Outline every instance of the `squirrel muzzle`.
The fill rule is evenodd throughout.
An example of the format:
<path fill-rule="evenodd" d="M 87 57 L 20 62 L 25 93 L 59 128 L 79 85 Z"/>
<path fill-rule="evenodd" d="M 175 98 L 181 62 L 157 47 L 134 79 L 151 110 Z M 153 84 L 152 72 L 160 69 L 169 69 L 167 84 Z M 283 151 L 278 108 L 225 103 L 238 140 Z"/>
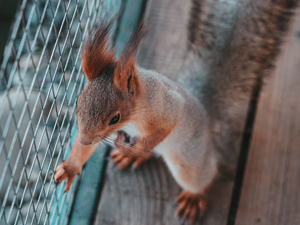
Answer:
<path fill-rule="evenodd" d="M 80 132 L 78 132 L 78 138 L 79 142 L 83 145 L 89 145 L 94 144 L 93 141 L 94 138 L 91 138 L 90 135 L 85 135 L 84 133 Z"/>

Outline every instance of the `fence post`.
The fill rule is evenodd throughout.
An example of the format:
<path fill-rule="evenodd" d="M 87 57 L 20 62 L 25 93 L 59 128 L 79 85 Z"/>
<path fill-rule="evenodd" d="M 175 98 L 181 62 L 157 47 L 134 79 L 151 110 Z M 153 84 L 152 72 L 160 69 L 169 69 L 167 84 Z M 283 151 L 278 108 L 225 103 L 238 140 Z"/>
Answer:
<path fill-rule="evenodd" d="M 10 34 L 11 24 L 13 23 L 17 10 L 19 3 L 20 0 L 0 0 L 0 50 L 0 65 L 2 64 L 2 60 L 3 60 L 5 46 Z M 5 81 L 2 79 L 5 79 L 0 73 L 0 91 L 4 89 L 5 87 Z"/>
<path fill-rule="evenodd" d="M 19 4 L 18 4 L 20 0 L 8 0 L 10 1 L 4 0 L 0 0 L 0 34 L 1 32 L 0 39 L 0 62 L 2 62 L 3 57 L 3 53 L 6 43 L 7 40 L 10 33 L 9 30 L 10 32 L 11 25 L 14 20 L 17 9 Z"/>

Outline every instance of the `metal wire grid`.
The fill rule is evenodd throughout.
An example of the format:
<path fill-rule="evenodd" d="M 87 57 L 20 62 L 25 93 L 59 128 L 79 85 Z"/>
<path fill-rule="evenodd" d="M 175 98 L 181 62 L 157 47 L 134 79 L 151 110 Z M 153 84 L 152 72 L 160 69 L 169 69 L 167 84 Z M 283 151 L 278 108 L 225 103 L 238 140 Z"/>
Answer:
<path fill-rule="evenodd" d="M 104 13 L 109 12 L 113 14 L 120 9 L 122 1 L 86 0 L 54 0 L 23 0 L 17 13 L 10 38 L 6 47 L 0 71 L 0 81 L 6 85 L 0 94 L 0 178 L 0 224 L 66 224 L 67 222 L 74 196 L 75 184 L 67 195 L 63 193 L 63 185 L 56 189 L 52 181 L 52 172 L 61 161 L 67 158 L 76 132 L 76 127 L 73 119 L 76 115 L 75 102 L 84 84 L 84 77 L 81 70 L 80 52 L 85 34 L 97 18 L 101 18 Z M 78 179 L 74 181 L 76 185 Z"/>

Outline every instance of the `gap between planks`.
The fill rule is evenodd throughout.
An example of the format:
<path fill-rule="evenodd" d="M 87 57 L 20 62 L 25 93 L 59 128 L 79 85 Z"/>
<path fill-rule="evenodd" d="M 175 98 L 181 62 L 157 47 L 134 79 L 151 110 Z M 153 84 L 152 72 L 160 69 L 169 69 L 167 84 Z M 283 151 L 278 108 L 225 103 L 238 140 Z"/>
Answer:
<path fill-rule="evenodd" d="M 299 191 L 300 181 L 300 153 L 299 149 L 300 145 L 300 76 L 300 10 L 298 10 L 295 17 L 295 21 L 287 35 L 286 42 L 282 47 L 282 52 L 277 61 L 277 66 L 271 77 L 267 81 L 262 91 L 259 103 L 247 165 L 244 180 L 241 198 L 235 225 L 280 225 L 284 224 L 293 225 L 300 224 L 300 195 Z"/>

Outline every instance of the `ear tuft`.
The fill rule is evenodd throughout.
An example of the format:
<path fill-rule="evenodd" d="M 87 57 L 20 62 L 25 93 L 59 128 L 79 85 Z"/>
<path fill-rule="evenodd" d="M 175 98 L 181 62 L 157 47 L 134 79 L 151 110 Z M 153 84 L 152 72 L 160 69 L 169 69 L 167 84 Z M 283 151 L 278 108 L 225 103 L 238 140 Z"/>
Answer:
<path fill-rule="evenodd" d="M 109 67 L 113 67 L 115 64 L 114 50 L 109 48 L 109 36 L 114 20 L 108 22 L 105 20 L 99 27 L 95 27 L 91 30 L 86 39 L 83 46 L 82 55 L 82 67 L 85 74 L 88 80 L 91 80 L 99 76 L 105 69 Z"/>
<path fill-rule="evenodd" d="M 135 31 L 131 37 L 126 47 L 121 55 L 121 56 L 117 63 L 114 75 L 114 84 L 123 92 L 128 92 L 132 94 L 136 91 L 137 91 L 138 85 L 138 79 L 135 65 L 136 61 L 135 57 L 138 51 L 140 43 L 144 39 L 150 28 L 150 26 L 144 27 L 143 25 L 143 21 L 141 21 L 140 24 Z"/>

